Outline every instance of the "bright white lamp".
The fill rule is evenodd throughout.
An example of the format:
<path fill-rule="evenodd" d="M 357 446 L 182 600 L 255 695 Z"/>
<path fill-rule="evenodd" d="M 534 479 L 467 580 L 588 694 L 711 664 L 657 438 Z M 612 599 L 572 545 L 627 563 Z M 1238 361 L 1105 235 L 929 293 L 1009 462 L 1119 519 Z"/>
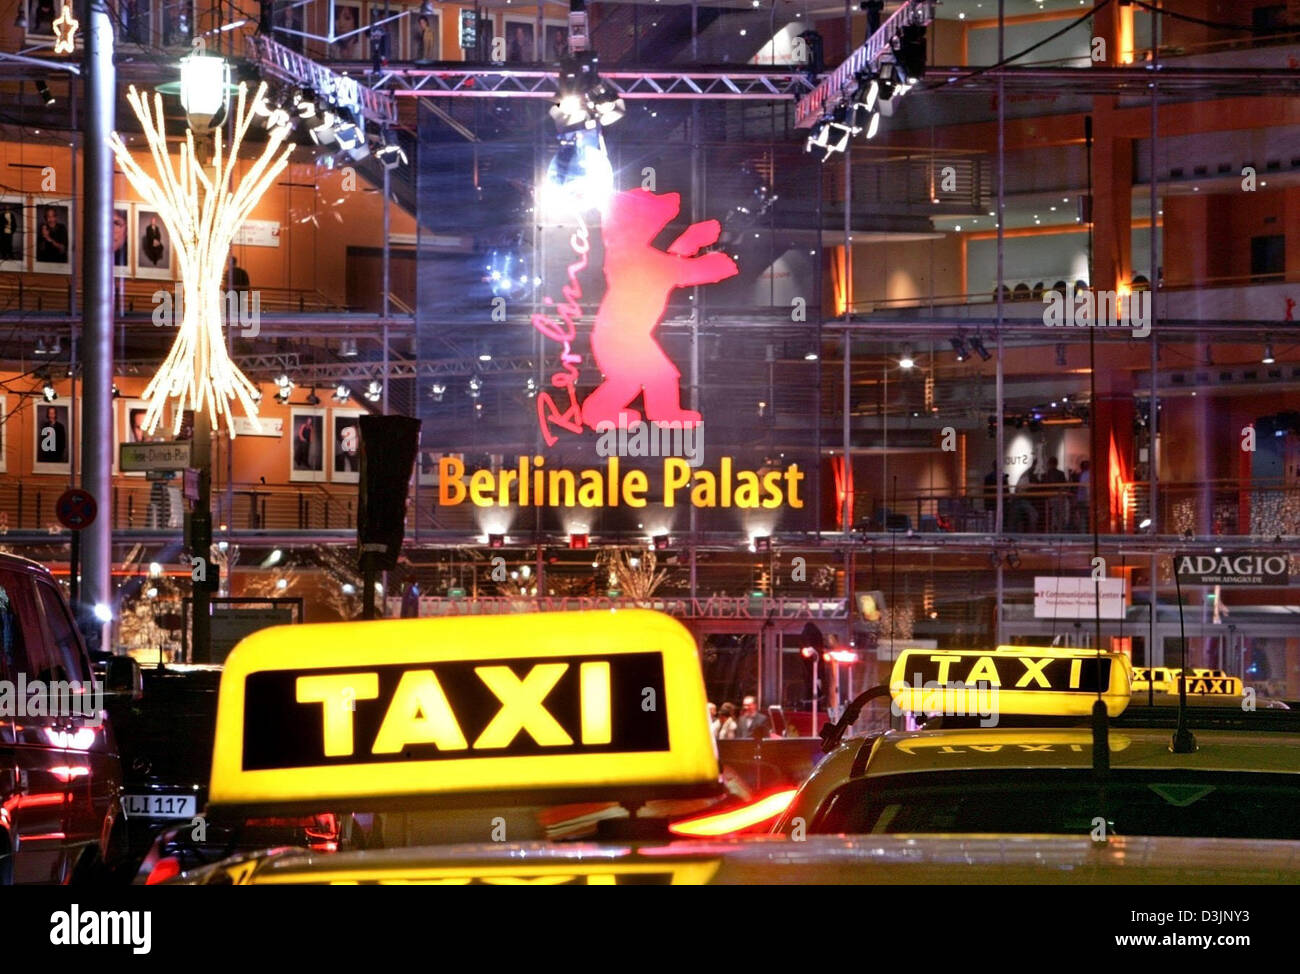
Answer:
<path fill-rule="evenodd" d="M 194 54 L 181 59 L 180 99 L 191 127 L 197 131 L 208 131 L 218 122 L 228 103 L 228 91 L 230 83 L 230 66 L 223 58 L 199 54 Z"/>

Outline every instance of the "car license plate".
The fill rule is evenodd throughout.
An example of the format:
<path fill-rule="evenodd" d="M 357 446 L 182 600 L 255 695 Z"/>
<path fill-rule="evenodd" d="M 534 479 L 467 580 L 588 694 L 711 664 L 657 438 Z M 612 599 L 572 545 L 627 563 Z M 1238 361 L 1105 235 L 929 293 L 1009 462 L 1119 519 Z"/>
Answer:
<path fill-rule="evenodd" d="M 135 816 L 149 818 L 174 818 L 193 817 L 196 813 L 196 797 L 191 795 L 144 794 L 131 794 L 122 796 L 121 801 L 124 812 L 129 817 Z"/>

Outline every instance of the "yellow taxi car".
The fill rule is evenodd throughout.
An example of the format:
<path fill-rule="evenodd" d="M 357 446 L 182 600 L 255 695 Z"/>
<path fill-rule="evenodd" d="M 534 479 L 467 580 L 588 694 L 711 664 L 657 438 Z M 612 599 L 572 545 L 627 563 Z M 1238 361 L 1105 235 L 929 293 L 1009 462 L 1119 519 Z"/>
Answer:
<path fill-rule="evenodd" d="M 1268 746 L 1249 744 L 1245 731 L 1196 732 L 1199 749 L 1191 756 L 1167 754 L 1171 729 L 1126 728 L 1117 723 L 1130 698 L 1131 671 L 1122 657 L 1070 651 L 904 654 L 897 672 L 965 679 L 975 690 L 884 689 L 902 712 L 953 709 L 996 687 L 999 722 L 1017 711 L 1056 726 L 922 730 L 838 743 L 848 720 L 825 734 L 835 747 L 795 796 L 766 796 L 763 817 L 781 819 L 772 835 L 726 837 L 726 816 L 707 808 L 721 790 L 696 644 L 679 622 L 645 609 L 518 616 L 383 621 L 267 629 L 248 638 L 233 651 L 223 672 L 207 814 L 215 818 L 323 811 L 376 815 L 386 847 L 328 853 L 299 849 L 250 851 L 175 878 L 187 884 L 605 884 L 987 882 L 1052 883 L 1294 882 L 1300 878 L 1300 844 L 1279 812 L 1300 797 L 1300 732 L 1267 732 Z M 1202 812 L 1227 813 L 1238 816 L 1227 829 Z M 1106 720 L 1092 716 L 1099 700 Z"/>

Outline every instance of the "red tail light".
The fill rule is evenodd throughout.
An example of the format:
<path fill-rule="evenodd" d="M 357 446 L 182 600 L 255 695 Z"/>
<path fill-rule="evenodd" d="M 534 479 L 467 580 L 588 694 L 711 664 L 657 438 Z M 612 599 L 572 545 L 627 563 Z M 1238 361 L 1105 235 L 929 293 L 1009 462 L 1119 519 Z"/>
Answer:
<path fill-rule="evenodd" d="M 744 806 L 676 822 L 669 825 L 669 832 L 686 837 L 717 837 L 739 833 L 778 816 L 788 807 L 796 793 L 796 789 L 789 789 L 774 793 Z"/>
<path fill-rule="evenodd" d="M 164 857 L 157 861 L 146 880 L 146 885 L 154 885 L 162 883 L 174 878 L 182 872 L 179 860 L 174 857 Z"/>

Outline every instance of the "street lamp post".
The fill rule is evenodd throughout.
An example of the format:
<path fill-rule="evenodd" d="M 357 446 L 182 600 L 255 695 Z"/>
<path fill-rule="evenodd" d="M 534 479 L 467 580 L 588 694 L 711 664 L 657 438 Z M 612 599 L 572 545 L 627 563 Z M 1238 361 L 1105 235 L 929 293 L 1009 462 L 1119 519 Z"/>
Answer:
<path fill-rule="evenodd" d="M 212 557 L 211 472 L 211 434 L 223 417 L 231 439 L 235 436 L 232 404 L 237 401 L 257 428 L 257 388 L 231 361 L 224 330 L 225 306 L 222 282 L 234 236 L 266 191 L 285 169 L 293 147 L 284 145 L 290 130 L 288 119 L 268 122 L 267 139 L 238 182 L 233 177 L 244 139 L 258 115 L 273 118 L 265 103 L 266 83 L 260 85 L 249 104 L 246 85 L 240 84 L 227 147 L 219 127 L 229 109 L 229 66 L 220 58 L 198 53 L 181 61 L 180 98 L 190 125 L 175 168 L 167 143 L 161 95 L 154 96 L 152 105 L 131 86 L 127 99 L 140 122 L 158 175 L 147 174 L 116 133 L 108 140 L 127 179 L 145 201 L 156 209 L 172 238 L 180 269 L 183 303 L 172 348 L 141 396 L 146 402 L 145 428 L 152 434 L 160 424 L 166 405 L 177 399 L 172 434 L 179 433 L 185 411 L 192 412 L 194 423 L 191 461 L 198 473 L 198 493 L 189 521 L 194 604 L 192 656 L 201 662 L 210 659 L 210 597 L 219 584 L 219 567 Z M 207 151 L 208 163 L 200 161 L 200 147 Z"/>

